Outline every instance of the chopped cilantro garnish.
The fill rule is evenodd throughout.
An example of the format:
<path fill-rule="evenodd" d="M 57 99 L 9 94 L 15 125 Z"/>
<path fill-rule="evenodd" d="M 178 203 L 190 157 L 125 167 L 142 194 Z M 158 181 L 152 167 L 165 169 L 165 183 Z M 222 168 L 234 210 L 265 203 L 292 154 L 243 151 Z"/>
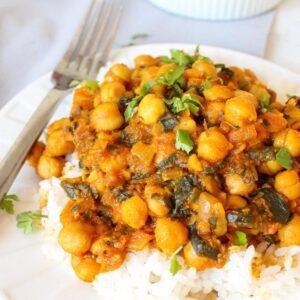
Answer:
<path fill-rule="evenodd" d="M 39 211 L 31 212 L 33 211 L 27 211 L 17 215 L 17 227 L 23 230 L 24 233 L 27 234 L 31 233 L 35 227 L 37 227 L 39 221 L 43 218 L 47 218 L 49 216 L 45 215 L 44 215 Z"/>
<path fill-rule="evenodd" d="M 205 79 L 203 87 L 205 88 L 203 89 L 208 89 L 212 87 L 214 85 L 207 79 Z"/>
<path fill-rule="evenodd" d="M 270 112 L 274 109 L 270 106 L 269 102 L 270 100 L 270 95 L 265 95 L 260 101 L 262 111 L 264 112 L 266 111 Z"/>
<path fill-rule="evenodd" d="M 181 50 L 175 49 L 171 49 L 170 51 L 172 59 L 172 61 L 179 65 L 188 65 L 193 63 L 194 62 L 194 58 L 188 54 Z"/>
<path fill-rule="evenodd" d="M 225 64 L 221 63 L 217 63 L 219 64 L 215 64 L 216 69 L 217 68 L 221 68 L 221 69 L 225 68 Z"/>
<path fill-rule="evenodd" d="M 80 82 L 75 80 L 74 80 L 70 82 L 69 86 L 70 88 L 73 87 L 80 85 L 81 87 L 85 87 L 89 89 L 94 92 L 96 92 L 98 90 L 99 86 L 97 81 L 93 80 L 84 80 Z"/>
<path fill-rule="evenodd" d="M 181 65 L 183 66 L 177 66 L 175 67 L 171 70 L 162 76 L 163 77 L 158 78 L 157 82 L 163 84 L 170 86 L 172 86 L 176 83 L 175 82 L 179 80 L 183 73 L 185 69 L 185 66 Z"/>
<path fill-rule="evenodd" d="M 290 169 L 293 163 L 293 161 L 289 152 L 286 148 L 282 147 L 276 154 L 276 161 L 282 166 L 287 169 Z"/>
<path fill-rule="evenodd" d="M 4 210 L 9 214 L 13 214 L 14 212 L 14 205 L 13 201 L 19 201 L 19 199 L 17 195 L 11 194 L 9 195 L 4 195 L 2 199 L 0 201 L 0 209 Z"/>
<path fill-rule="evenodd" d="M 182 267 L 177 258 L 177 254 L 181 251 L 182 247 L 179 247 L 173 254 L 171 260 L 170 268 L 169 270 L 172 275 L 175 276 L 177 272 L 181 270 L 182 268 Z"/>
<path fill-rule="evenodd" d="M 151 92 L 151 87 L 154 86 L 157 82 L 153 80 L 152 80 L 148 82 L 143 85 L 141 89 L 141 95 L 144 96 L 149 93 Z"/>
<path fill-rule="evenodd" d="M 138 96 L 134 98 L 128 103 L 124 113 L 125 121 L 128 122 L 129 122 L 129 121 L 133 115 L 134 113 L 135 108 L 138 104 L 142 98 L 144 96 Z"/>
<path fill-rule="evenodd" d="M 149 35 L 145 33 L 137 33 L 139 34 L 135 34 L 131 36 L 131 40 L 144 39 L 148 37 Z"/>
<path fill-rule="evenodd" d="M 199 101 L 197 97 L 191 94 L 185 94 L 181 97 L 183 98 L 178 97 L 174 97 L 170 100 L 166 100 L 166 102 L 170 107 L 171 105 L 171 111 L 174 113 L 178 113 L 187 109 L 190 110 L 191 113 L 195 115 L 197 115 L 199 114 L 199 110 L 202 105 L 200 101 Z"/>
<path fill-rule="evenodd" d="M 240 231 L 235 231 L 235 234 L 237 238 L 236 243 L 235 241 L 234 245 L 239 246 L 243 246 L 247 244 L 247 236 L 244 232 Z"/>
<path fill-rule="evenodd" d="M 176 133 L 176 143 L 175 145 L 176 149 L 184 151 L 188 153 L 193 149 L 193 142 L 190 137 L 189 132 L 184 130 L 178 129 Z"/>

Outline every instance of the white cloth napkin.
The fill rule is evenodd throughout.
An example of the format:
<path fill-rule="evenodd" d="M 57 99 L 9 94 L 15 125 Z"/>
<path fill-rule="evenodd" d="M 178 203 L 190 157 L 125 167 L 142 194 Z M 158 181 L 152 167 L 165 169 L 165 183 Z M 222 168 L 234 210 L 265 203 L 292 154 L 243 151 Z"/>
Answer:
<path fill-rule="evenodd" d="M 4 105 L 10 98 L 34 80 L 52 70 L 63 54 L 83 15 L 90 1 L 86 0 L 1 0 L 0 5 L 0 108 Z M 251 19 L 229 22 L 212 22 L 189 19 L 173 15 L 162 11 L 145 0 L 121 0 L 124 10 L 120 28 L 113 47 L 119 47 L 131 42 L 130 36 L 137 33 L 147 33 L 150 37 L 136 41 L 138 43 L 158 43 L 175 42 L 205 44 L 235 49 L 263 57 L 269 31 L 273 17 L 273 11 Z"/>

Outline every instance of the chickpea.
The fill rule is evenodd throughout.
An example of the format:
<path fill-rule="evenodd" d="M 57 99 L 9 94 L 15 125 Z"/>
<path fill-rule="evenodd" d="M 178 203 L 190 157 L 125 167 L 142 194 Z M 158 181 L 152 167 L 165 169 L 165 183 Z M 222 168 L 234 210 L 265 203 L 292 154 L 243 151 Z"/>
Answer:
<path fill-rule="evenodd" d="M 257 117 L 256 109 L 255 106 L 251 100 L 242 96 L 237 96 L 226 101 L 225 106 L 224 112 L 224 116 L 225 120 L 235 126 L 242 127 L 256 121 Z"/>
<path fill-rule="evenodd" d="M 197 125 L 195 121 L 189 116 L 181 116 L 178 126 L 178 128 L 189 132 L 192 133 L 196 131 Z"/>
<path fill-rule="evenodd" d="M 183 74 L 183 75 L 186 80 L 193 79 L 202 79 L 203 77 L 203 72 L 201 71 L 195 70 L 197 69 L 189 68 L 191 69 L 186 69 Z"/>
<path fill-rule="evenodd" d="M 101 84 L 100 89 L 100 99 L 102 103 L 109 102 L 115 102 L 117 103 L 119 99 L 125 95 L 126 90 L 123 84 L 119 82 L 105 82 Z M 95 107 L 96 106 L 100 103 L 95 103 Z"/>
<path fill-rule="evenodd" d="M 188 231 L 186 227 L 179 221 L 164 217 L 157 219 L 155 230 L 155 237 L 157 244 L 158 248 L 167 255 L 171 255 L 181 246 L 182 246 L 188 242 Z"/>
<path fill-rule="evenodd" d="M 271 96 L 270 95 L 265 87 L 262 86 L 257 84 L 253 84 L 250 88 L 249 92 L 254 95 L 257 99 L 262 99 L 267 96 Z"/>
<path fill-rule="evenodd" d="M 298 174 L 297 171 L 293 170 L 287 170 L 282 172 L 281 172 L 276 175 L 275 180 L 274 186 L 276 190 L 284 195 L 290 200 L 296 200 L 299 196 L 300 198 L 300 179 Z"/>
<path fill-rule="evenodd" d="M 128 242 L 128 238 L 123 236 L 119 236 L 117 237 L 111 236 L 112 232 L 106 236 L 105 235 L 101 235 L 95 239 L 90 249 L 91 253 L 97 257 L 97 261 L 101 266 L 100 272 L 105 272 L 112 271 L 120 267 L 124 260 L 126 252 L 124 250 Z"/>
<path fill-rule="evenodd" d="M 160 67 L 157 73 L 157 76 L 162 76 L 173 69 L 176 65 L 175 63 L 168 63 L 170 64 L 165 64 Z"/>
<path fill-rule="evenodd" d="M 236 90 L 234 93 L 234 97 L 238 97 L 240 96 L 247 99 L 254 104 L 255 108 L 257 109 L 259 107 L 259 103 L 256 97 L 252 94 L 243 90 Z"/>
<path fill-rule="evenodd" d="M 64 160 L 61 158 L 57 158 L 51 157 L 44 155 L 42 155 L 39 160 L 38 162 L 36 171 L 39 176 L 45 179 L 48 179 L 52 177 L 60 177 L 61 175 L 62 170 L 64 166 Z"/>
<path fill-rule="evenodd" d="M 138 196 L 134 196 L 122 202 L 121 207 L 121 217 L 123 222 L 131 227 L 135 229 L 139 229 L 144 226 L 147 220 L 148 216 L 148 209 L 146 203 Z"/>
<path fill-rule="evenodd" d="M 240 175 L 236 174 L 228 174 L 225 179 L 226 185 L 230 194 L 237 195 L 246 196 L 255 190 L 256 186 L 255 182 L 251 182 L 250 184 L 245 183 Z"/>
<path fill-rule="evenodd" d="M 187 166 L 189 171 L 192 172 L 196 172 L 194 173 L 201 172 L 203 170 L 201 162 L 199 161 L 196 155 L 197 154 L 191 154 L 193 155 L 189 156 Z"/>
<path fill-rule="evenodd" d="M 263 163 L 259 166 L 259 170 L 260 172 L 271 176 L 272 175 L 276 174 L 279 171 L 283 169 L 283 167 L 275 160 L 271 160 Z"/>
<path fill-rule="evenodd" d="M 247 201 L 243 198 L 241 196 L 235 195 L 228 195 L 226 203 L 226 209 L 232 209 L 234 210 L 248 206 L 247 205 Z"/>
<path fill-rule="evenodd" d="M 223 117 L 224 111 L 225 103 L 221 101 L 210 101 L 208 102 L 207 102 L 205 111 L 204 112 L 207 119 L 209 123 L 213 123 L 217 124 L 220 123 Z"/>
<path fill-rule="evenodd" d="M 93 170 L 92 172 L 91 170 L 89 177 L 88 175 L 87 181 L 94 187 L 95 187 L 98 193 L 103 194 L 103 193 L 105 190 L 105 176 L 101 171 L 97 171 Z"/>
<path fill-rule="evenodd" d="M 197 153 L 198 151 L 198 156 L 204 159 L 213 163 L 220 161 L 226 157 L 229 152 L 232 148 L 232 146 L 227 139 L 220 131 L 220 130 L 215 127 L 211 127 L 206 131 L 201 133 L 198 140 L 198 146 Z"/>
<path fill-rule="evenodd" d="M 209 226 L 209 221 L 212 216 L 214 216 L 216 220 L 215 221 L 215 227 L 210 229 L 211 226 L 208 227 L 206 226 L 205 230 L 209 229 L 209 231 L 204 233 L 209 233 L 211 229 L 215 235 L 220 236 L 224 235 L 227 231 L 227 222 L 224 208 L 222 204 L 219 200 L 219 199 L 207 192 L 202 192 L 199 197 L 198 202 L 199 207 L 198 210 L 198 221 L 201 223 L 205 223 Z"/>
<path fill-rule="evenodd" d="M 64 130 L 65 132 L 67 128 L 71 127 L 72 124 L 69 118 L 62 118 L 56 121 L 55 121 L 48 126 L 47 130 L 47 134 L 49 135 L 55 131 L 60 130 Z M 77 92 L 77 89 L 76 90 Z"/>
<path fill-rule="evenodd" d="M 300 218 L 299 216 L 295 214 L 291 220 L 279 230 L 278 235 L 280 240 L 280 244 L 282 247 L 286 247 L 296 245 L 300 246 L 300 234 L 299 236 L 300 228 Z"/>
<path fill-rule="evenodd" d="M 73 200 L 69 200 L 63 209 L 60 215 L 60 221 L 63 226 L 69 223 L 74 222 L 73 214 L 71 210 L 74 205 L 75 202 Z"/>
<path fill-rule="evenodd" d="M 70 132 L 66 132 L 61 129 L 62 130 L 56 130 L 47 135 L 47 142 L 45 152 L 48 156 L 63 156 L 68 154 L 72 152 L 73 151 L 75 146 L 72 140 L 72 135 Z"/>
<path fill-rule="evenodd" d="M 79 279 L 86 282 L 93 282 L 96 276 L 100 271 L 101 267 L 101 265 L 97 263 L 95 259 L 91 257 L 83 257 L 72 255 L 71 259 L 71 263 L 72 267 Z"/>
<path fill-rule="evenodd" d="M 153 235 L 146 232 L 142 230 L 137 230 L 133 232 L 130 237 L 129 242 L 126 247 L 130 250 L 136 251 L 140 251 L 144 249 L 154 237 L 153 236 Z"/>
<path fill-rule="evenodd" d="M 150 211 L 153 215 L 159 217 L 163 217 L 167 215 L 170 209 L 169 208 L 166 204 L 165 200 L 167 196 L 165 190 L 161 187 L 157 185 L 152 185 L 150 184 L 145 187 L 145 189 L 144 193 L 147 204 Z"/>
<path fill-rule="evenodd" d="M 219 100 L 217 99 L 225 100 L 230 98 L 234 96 L 233 95 L 231 91 L 228 87 L 220 85 L 215 85 L 208 89 L 205 89 L 203 93 L 205 97 L 206 100 L 210 101 Z"/>
<path fill-rule="evenodd" d="M 274 147 L 278 148 L 285 147 L 293 157 L 296 157 L 300 155 L 300 132 L 297 130 L 289 128 L 282 131 L 277 134 L 274 140 Z"/>
<path fill-rule="evenodd" d="M 41 156 L 45 149 L 45 144 L 39 141 L 37 141 L 33 146 L 30 151 L 26 159 L 27 159 L 28 164 L 32 166 L 32 167 L 36 167 Z"/>
<path fill-rule="evenodd" d="M 157 65 L 158 61 L 156 59 L 149 55 L 140 55 L 136 57 L 134 61 L 135 62 L 135 66 L 136 68 L 140 68 L 152 66 Z"/>
<path fill-rule="evenodd" d="M 114 130 L 119 128 L 123 125 L 124 121 L 124 119 L 119 110 L 118 107 L 117 103 L 109 102 L 111 103 L 103 103 L 97 106 L 91 114 L 91 126 L 97 130 L 99 131 L 104 130 Z"/>
<path fill-rule="evenodd" d="M 190 267 L 194 268 L 198 271 L 200 271 L 204 270 L 208 268 L 214 267 L 216 264 L 216 262 L 208 257 L 202 256 L 197 255 L 197 254 L 193 248 L 193 247 L 190 241 L 184 248 L 183 250 L 183 254 L 186 265 Z"/>
<path fill-rule="evenodd" d="M 205 77 L 206 76 L 216 77 L 217 75 L 217 71 L 213 63 L 212 62 L 199 59 L 193 63 L 192 68 L 203 73 L 204 73 Z"/>
<path fill-rule="evenodd" d="M 131 73 L 132 73 L 130 69 L 124 64 L 114 64 L 111 68 L 110 70 L 114 76 L 115 76 L 121 79 L 126 82 L 129 82 L 131 78 Z"/>
<path fill-rule="evenodd" d="M 93 225 L 85 224 L 77 222 L 73 222 L 65 225 L 61 230 L 58 237 L 58 242 L 61 247 L 67 252 L 76 255 L 80 255 L 85 253 L 89 250 L 91 245 L 92 239 Z"/>
<path fill-rule="evenodd" d="M 166 110 L 166 107 L 162 98 L 156 95 L 152 94 L 147 94 L 141 101 L 138 107 L 138 114 L 140 118 L 141 116 L 143 123 L 144 123 L 148 125 L 156 123 L 159 119 L 161 117 L 165 114 Z"/>

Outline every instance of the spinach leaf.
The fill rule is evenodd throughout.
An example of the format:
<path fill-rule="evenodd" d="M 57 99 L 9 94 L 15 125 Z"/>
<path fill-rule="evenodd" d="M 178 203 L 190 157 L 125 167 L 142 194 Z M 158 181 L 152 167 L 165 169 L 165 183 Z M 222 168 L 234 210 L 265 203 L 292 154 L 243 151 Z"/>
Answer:
<path fill-rule="evenodd" d="M 218 254 L 221 252 L 216 248 L 212 247 L 208 242 L 198 235 L 196 231 L 195 225 L 196 224 L 192 225 L 190 232 L 190 238 L 192 246 L 194 250 L 198 256 L 204 256 L 214 260 L 217 260 L 218 258 Z"/>
<path fill-rule="evenodd" d="M 170 115 L 166 115 L 168 116 L 165 116 L 160 119 L 160 123 L 161 123 L 165 132 L 169 132 L 173 130 L 177 124 L 177 120 L 174 116 Z"/>
<path fill-rule="evenodd" d="M 262 188 L 258 190 L 258 193 L 262 193 L 267 205 L 268 205 L 269 209 L 272 214 L 272 220 L 273 222 L 277 222 L 281 224 L 285 224 L 289 221 L 291 214 L 289 207 L 286 200 L 283 197 L 283 196 L 271 188 Z"/>
<path fill-rule="evenodd" d="M 275 153 L 274 148 L 270 146 L 267 146 L 259 149 L 253 150 L 248 151 L 248 156 L 252 159 L 260 162 L 264 162 L 272 160 L 276 159 L 275 158 Z"/>

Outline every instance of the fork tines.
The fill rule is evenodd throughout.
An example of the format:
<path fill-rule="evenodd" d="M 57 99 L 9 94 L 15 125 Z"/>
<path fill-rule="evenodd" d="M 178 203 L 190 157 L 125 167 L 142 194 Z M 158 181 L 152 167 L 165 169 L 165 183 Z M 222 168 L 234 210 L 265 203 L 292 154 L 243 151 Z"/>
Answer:
<path fill-rule="evenodd" d="M 84 18 L 61 62 L 56 69 L 56 70 L 69 75 L 78 74 L 80 78 L 95 79 L 100 67 L 104 64 L 107 59 L 112 42 L 117 32 L 122 12 L 122 7 L 117 2 L 110 0 L 93 0 L 90 5 Z M 75 75 L 70 77 L 76 78 L 79 77 Z"/>

